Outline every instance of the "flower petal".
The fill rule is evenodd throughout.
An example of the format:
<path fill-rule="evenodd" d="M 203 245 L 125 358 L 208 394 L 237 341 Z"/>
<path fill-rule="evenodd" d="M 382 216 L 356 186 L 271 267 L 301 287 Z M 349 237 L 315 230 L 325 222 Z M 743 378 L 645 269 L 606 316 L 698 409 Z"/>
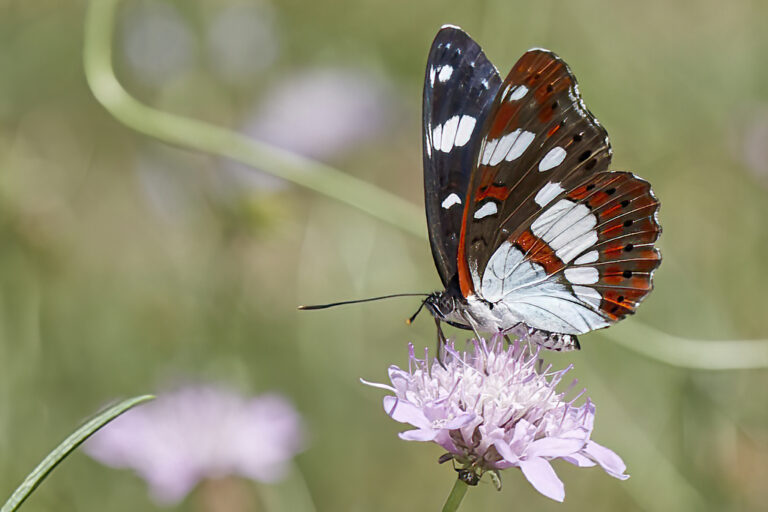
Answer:
<path fill-rule="evenodd" d="M 364 384 L 372 387 L 386 390 L 391 392 L 395 392 L 397 390 L 391 386 L 385 384 L 368 381 L 362 378 L 359 378 L 360 382 Z"/>
<path fill-rule="evenodd" d="M 587 457 L 579 453 L 574 453 L 567 456 L 561 457 L 565 461 L 577 466 L 578 467 L 592 467 L 596 465 L 594 461 Z"/>
<path fill-rule="evenodd" d="M 526 449 L 525 454 L 530 457 L 561 457 L 569 455 L 579 451 L 585 446 L 584 441 L 579 439 L 543 438 L 532 442 Z"/>
<path fill-rule="evenodd" d="M 629 478 L 629 475 L 624 474 L 626 466 L 622 459 L 613 451 L 593 441 L 589 441 L 582 452 L 599 464 L 608 474 L 622 480 Z"/>
<path fill-rule="evenodd" d="M 446 421 L 442 428 L 450 430 L 458 429 L 468 424 L 474 420 L 476 416 L 474 413 L 466 413 L 450 420 Z"/>
<path fill-rule="evenodd" d="M 420 428 L 427 428 L 431 427 L 431 423 L 424 415 L 421 409 L 410 403 L 392 396 L 387 396 L 383 398 L 383 405 L 385 410 L 388 415 L 397 421 L 403 423 L 407 423 Z"/>
<path fill-rule="evenodd" d="M 493 444 L 499 454 L 505 461 L 510 463 L 515 464 L 519 461 L 519 457 L 503 439 L 496 439 Z"/>
<path fill-rule="evenodd" d="M 449 431 L 445 430 L 439 430 L 436 435 L 434 441 L 436 443 L 447 451 L 451 453 L 459 455 L 463 453 L 462 451 L 457 448 L 453 440 L 450 435 Z"/>
<path fill-rule="evenodd" d="M 524 460 L 521 460 L 519 466 L 527 479 L 538 492 L 554 500 L 561 502 L 564 500 L 565 495 L 563 482 L 557 476 L 554 470 L 548 461 L 542 458 L 535 457 Z"/>
<path fill-rule="evenodd" d="M 398 435 L 401 439 L 409 441 L 433 441 L 439 432 L 439 430 L 425 429 L 416 429 L 399 433 Z"/>

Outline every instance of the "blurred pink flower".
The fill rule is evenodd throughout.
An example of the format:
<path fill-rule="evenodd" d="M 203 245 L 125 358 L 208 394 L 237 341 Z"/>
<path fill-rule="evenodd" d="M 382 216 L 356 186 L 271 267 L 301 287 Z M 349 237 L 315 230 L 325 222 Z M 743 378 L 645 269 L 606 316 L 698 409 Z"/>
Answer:
<path fill-rule="evenodd" d="M 286 474 L 291 460 L 304 446 L 300 416 L 288 400 L 276 394 L 265 394 L 251 399 L 224 388 L 209 386 L 195 386 L 160 394 L 156 400 L 121 416 L 98 432 L 85 445 L 85 450 L 91 457 L 108 466 L 133 469 L 148 484 L 152 498 L 159 504 L 173 504 L 182 500 L 201 480 L 235 475 L 266 483 L 278 481 Z"/>
<path fill-rule="evenodd" d="M 259 103 L 245 119 L 240 130 L 248 136 L 306 157 L 326 161 L 387 136 L 397 106 L 390 89 L 383 78 L 355 69 L 318 68 L 291 73 L 281 78 L 260 98 Z M 238 188 L 243 185 L 268 191 L 279 190 L 287 185 L 283 180 L 236 162 L 226 161 L 225 165 L 235 178 Z"/>
<path fill-rule="evenodd" d="M 435 359 L 429 362 L 426 349 L 424 359 L 416 358 L 411 344 L 408 372 L 392 365 L 388 374 L 393 385 L 369 384 L 395 393 L 384 398 L 384 410 L 395 420 L 412 425 L 417 429 L 401 432 L 400 437 L 405 440 L 436 442 L 449 453 L 441 457 L 441 462 L 453 459 L 458 466 L 459 477 L 469 484 L 476 484 L 485 472 L 490 471 L 495 482 L 499 485 L 498 470 L 514 467 L 520 468 L 527 479 L 541 494 L 558 501 L 565 499 L 564 486 L 555 473 L 549 461 L 559 458 L 580 467 L 599 465 L 610 475 L 620 479 L 629 478 L 624 473 L 626 466 L 618 455 L 590 439 L 593 427 L 595 407 L 589 399 L 581 406 L 574 405 L 576 398 L 564 401 L 565 392 L 557 393 L 556 387 L 570 367 L 557 371 L 540 367 L 539 349 L 532 351 L 528 344 L 516 342 L 505 350 L 503 336 L 494 336 L 489 344 L 474 342 L 474 350 L 461 353 L 448 344 L 443 368 Z"/>
<path fill-rule="evenodd" d="M 392 99 L 382 79 L 359 70 L 326 68 L 303 71 L 285 77 L 264 95 L 254 116 L 245 123 L 244 131 L 255 138 L 306 156 L 322 160 L 356 147 L 360 144 L 377 136 L 390 120 L 392 111 Z"/>

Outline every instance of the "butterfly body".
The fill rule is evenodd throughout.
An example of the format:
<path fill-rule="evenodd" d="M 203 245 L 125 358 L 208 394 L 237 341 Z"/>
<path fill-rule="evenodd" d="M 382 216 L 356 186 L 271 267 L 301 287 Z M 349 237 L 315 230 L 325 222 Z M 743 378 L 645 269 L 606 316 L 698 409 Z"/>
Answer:
<path fill-rule="evenodd" d="M 544 49 L 526 51 L 503 81 L 478 45 L 458 27 L 445 26 L 438 32 L 428 58 L 424 91 L 424 166 L 425 198 L 432 253 L 445 290 L 430 295 L 424 303 L 437 321 L 480 332 L 503 332 L 527 337 L 550 349 L 563 350 L 578 348 L 577 335 L 608 326 L 634 311 L 641 300 L 650 292 L 652 274 L 662 258 L 653 246 L 661 230 L 656 217 L 659 205 L 647 182 L 628 172 L 608 171 L 612 152 L 607 133 L 582 102 L 574 75 L 560 58 Z"/>
<path fill-rule="evenodd" d="M 578 349 L 579 343 L 576 336 L 532 328 L 526 325 L 524 316 L 517 314 L 501 303 L 500 307 L 475 295 L 466 298 L 462 296 L 460 290 L 456 287 L 430 294 L 425 301 L 425 306 L 439 322 L 444 322 L 454 327 L 484 332 L 502 332 L 525 338 L 551 350 L 562 351 Z M 444 340 L 444 336 L 439 329 L 439 338 Z"/>

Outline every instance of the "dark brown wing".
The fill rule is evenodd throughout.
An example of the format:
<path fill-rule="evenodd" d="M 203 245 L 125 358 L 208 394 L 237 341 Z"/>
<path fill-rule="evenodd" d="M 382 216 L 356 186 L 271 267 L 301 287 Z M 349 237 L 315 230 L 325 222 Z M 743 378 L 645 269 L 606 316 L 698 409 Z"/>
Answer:
<path fill-rule="evenodd" d="M 425 202 L 430 241 L 434 260 L 443 283 L 446 287 L 456 276 L 457 247 L 461 228 L 462 208 L 481 138 L 479 134 L 501 83 L 498 73 L 485 56 L 481 48 L 464 32 L 456 27 L 445 26 L 438 33 L 432 45 L 427 62 L 423 99 L 423 135 Z"/>

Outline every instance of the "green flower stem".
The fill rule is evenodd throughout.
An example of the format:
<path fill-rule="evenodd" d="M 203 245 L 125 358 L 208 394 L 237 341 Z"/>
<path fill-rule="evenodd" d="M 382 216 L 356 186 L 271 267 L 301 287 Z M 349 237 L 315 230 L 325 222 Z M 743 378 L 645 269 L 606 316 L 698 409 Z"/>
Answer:
<path fill-rule="evenodd" d="M 457 510 L 465 495 L 468 489 L 468 485 L 463 481 L 461 479 L 457 478 L 442 510 L 444 512 L 453 512 Z"/>
<path fill-rule="evenodd" d="M 420 208 L 398 196 L 329 166 L 320 163 L 257 141 L 232 131 L 203 122 L 160 111 L 144 105 L 128 94 L 116 78 L 112 64 L 112 44 L 115 13 L 118 0 L 94 0 L 89 3 L 85 25 L 84 66 L 87 81 L 96 99 L 118 120 L 134 130 L 165 142 L 229 158 L 264 171 L 353 207 L 416 236 L 424 237 L 426 230 Z"/>
<path fill-rule="evenodd" d="M 676 367 L 706 370 L 735 370 L 768 368 L 768 343 L 764 340 L 697 340 L 671 335 L 647 325 L 634 321 L 630 325 L 620 324 L 612 327 L 609 332 L 599 331 L 600 335 L 610 339 L 625 348 L 649 358 Z"/>
<path fill-rule="evenodd" d="M 91 435 L 108 423 L 131 408 L 142 403 L 154 399 L 152 395 L 145 395 L 123 401 L 101 413 L 78 429 L 45 457 L 14 492 L 4 505 L 0 508 L 0 512 L 12 512 L 18 509 L 21 505 L 42 482 L 54 468 Z"/>
<path fill-rule="evenodd" d="M 337 169 L 251 139 L 230 130 L 154 109 L 137 101 L 124 89 L 115 76 L 112 65 L 112 45 L 116 6 L 119 0 L 90 0 L 85 25 L 84 60 L 86 79 L 96 99 L 119 121 L 138 132 L 168 143 L 229 158 L 271 174 L 358 209 L 375 218 L 421 238 L 426 234 L 423 211 L 415 205 L 374 185 L 353 177 Z M 675 337 L 635 322 L 623 330 L 614 327 L 602 335 L 633 351 L 666 364 L 694 369 L 727 370 L 754 368 L 768 368 L 768 340 L 730 341 L 706 341 Z"/>

